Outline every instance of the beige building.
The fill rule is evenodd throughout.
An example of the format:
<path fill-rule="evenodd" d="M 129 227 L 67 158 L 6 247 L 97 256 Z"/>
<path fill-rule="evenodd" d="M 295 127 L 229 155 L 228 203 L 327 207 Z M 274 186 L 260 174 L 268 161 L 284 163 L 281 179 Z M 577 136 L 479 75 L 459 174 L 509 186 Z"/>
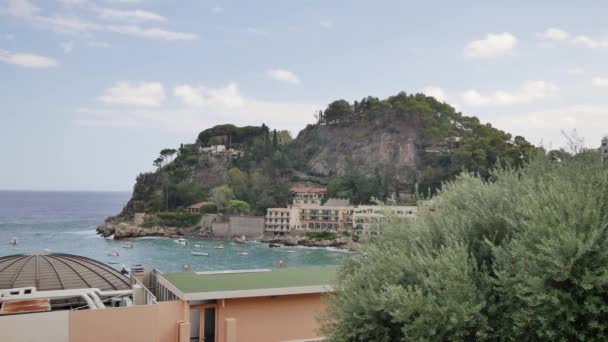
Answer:
<path fill-rule="evenodd" d="M 327 192 L 327 189 L 323 187 L 292 187 L 291 190 L 293 197 L 293 205 L 298 205 L 302 206 L 311 205 L 320 205 Z"/>
<path fill-rule="evenodd" d="M 386 221 L 392 217 L 398 219 L 403 219 L 414 218 L 416 213 L 417 207 L 415 206 L 397 206 L 365 205 L 360 205 L 355 207 L 352 217 L 354 231 L 356 235 L 377 235 L 381 234 L 380 224 Z"/>
<path fill-rule="evenodd" d="M 316 342 L 321 340 L 317 318 L 326 309 L 322 295 L 333 290 L 336 268 L 332 266 L 322 267 L 266 269 L 207 272 L 183 272 L 163 274 L 156 270 L 144 271 L 140 274 L 125 276 L 107 265 L 85 257 L 63 254 L 45 254 L 29 255 L 0 256 L 0 341 L 5 342 L 111 342 L 115 341 L 144 342 L 297 342 Z"/>
<path fill-rule="evenodd" d="M 339 232 L 352 230 L 353 225 L 352 224 L 353 206 L 328 206 L 316 205 L 302 207 L 300 213 L 300 229 L 308 231 L 326 231 Z"/>
<path fill-rule="evenodd" d="M 286 208 L 268 208 L 266 217 L 265 218 L 265 224 L 264 231 L 268 233 L 274 233 L 274 235 L 285 235 L 291 231 L 300 227 L 300 207 L 296 206 L 290 206 Z"/>

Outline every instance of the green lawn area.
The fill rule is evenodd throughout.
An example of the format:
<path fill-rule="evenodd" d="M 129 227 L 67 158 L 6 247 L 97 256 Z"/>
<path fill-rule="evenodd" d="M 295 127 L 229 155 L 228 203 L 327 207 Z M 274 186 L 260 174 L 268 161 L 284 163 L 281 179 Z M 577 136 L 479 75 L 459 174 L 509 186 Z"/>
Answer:
<path fill-rule="evenodd" d="M 249 290 L 273 288 L 278 288 L 331 285 L 335 279 L 337 268 L 336 266 L 323 266 L 321 267 L 292 268 L 274 269 L 270 272 L 241 273 L 227 274 L 208 274 L 198 275 L 194 273 L 175 273 L 163 274 L 163 277 L 169 281 L 181 291 L 187 293 L 230 291 Z"/>

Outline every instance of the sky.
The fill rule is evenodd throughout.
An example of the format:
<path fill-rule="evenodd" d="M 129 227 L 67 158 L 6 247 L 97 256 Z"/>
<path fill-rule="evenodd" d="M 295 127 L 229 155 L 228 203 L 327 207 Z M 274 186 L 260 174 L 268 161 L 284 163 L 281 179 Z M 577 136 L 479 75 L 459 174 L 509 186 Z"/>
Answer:
<path fill-rule="evenodd" d="M 6 148 L 0 166 L 0 189 L 21 190 L 92 190 L 131 191 L 137 174 L 153 170 L 152 162 L 161 149 L 195 141 L 198 132 L 217 124 L 258 125 L 264 123 L 273 128 L 290 130 L 294 136 L 314 119 L 313 114 L 335 99 L 358 100 L 369 95 L 384 98 L 402 91 L 409 93 L 423 92 L 514 135 L 522 135 L 533 143 L 555 148 L 566 144 L 562 132 L 575 133 L 593 148 L 608 131 L 608 25 L 604 17 L 608 7 L 604 1 L 362 1 L 301 0 L 297 1 L 155 0 L 0 0 L 0 143 Z"/>

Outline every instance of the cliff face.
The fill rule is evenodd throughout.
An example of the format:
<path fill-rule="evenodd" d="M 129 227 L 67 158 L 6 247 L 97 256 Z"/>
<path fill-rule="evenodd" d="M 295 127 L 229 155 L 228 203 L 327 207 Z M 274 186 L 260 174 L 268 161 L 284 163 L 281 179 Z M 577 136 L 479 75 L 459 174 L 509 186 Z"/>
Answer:
<path fill-rule="evenodd" d="M 353 172 L 368 175 L 383 173 L 387 170 L 393 170 L 400 182 L 408 182 L 413 170 L 415 170 L 419 159 L 416 150 L 418 135 L 416 128 L 404 122 L 393 122 L 390 126 L 385 122 L 378 120 L 373 122 L 357 123 L 346 125 L 322 125 L 310 126 L 299 133 L 292 145 L 294 156 L 303 162 L 304 169 L 314 174 L 325 176 L 333 175 L 342 176 Z"/>

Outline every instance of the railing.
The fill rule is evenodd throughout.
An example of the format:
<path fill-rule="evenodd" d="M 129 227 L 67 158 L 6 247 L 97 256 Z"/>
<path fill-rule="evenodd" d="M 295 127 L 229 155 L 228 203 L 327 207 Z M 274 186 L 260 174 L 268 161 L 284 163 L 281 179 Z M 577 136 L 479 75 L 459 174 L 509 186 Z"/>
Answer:
<path fill-rule="evenodd" d="M 155 295 L 138 279 L 135 276 L 131 275 L 131 281 L 132 285 L 135 284 L 140 286 L 144 289 L 145 295 L 145 300 L 144 305 L 152 304 L 156 304 L 158 303 Z M 152 274 L 151 272 L 150 278 L 152 281 Z M 155 270 L 151 271 L 154 272 Z"/>

